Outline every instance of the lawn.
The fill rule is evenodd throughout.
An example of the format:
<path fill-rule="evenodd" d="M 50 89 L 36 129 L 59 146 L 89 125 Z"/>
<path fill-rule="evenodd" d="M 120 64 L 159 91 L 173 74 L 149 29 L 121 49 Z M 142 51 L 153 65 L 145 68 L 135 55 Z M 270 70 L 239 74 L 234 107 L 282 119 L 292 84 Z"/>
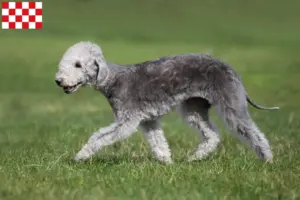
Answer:
<path fill-rule="evenodd" d="M 117 200 L 152 199 L 156 200 L 181 199 L 300 199 L 300 86 L 299 82 L 300 74 L 300 49 L 299 2 L 291 0 L 284 4 L 280 1 L 247 1 L 227 0 L 202 1 L 188 0 L 186 2 L 133 0 L 123 1 L 96 0 L 64 1 L 53 0 L 44 2 L 44 26 L 42 30 L 21 31 L 0 31 L 0 200 L 39 199 L 49 200 L 60 199 L 106 199 Z M 90 40 L 101 45 L 106 58 L 110 61 L 122 64 L 140 62 L 166 55 L 189 52 L 200 53 L 208 53 L 229 63 L 239 72 L 249 94 L 258 104 L 282 107 L 277 111 L 262 111 L 249 107 L 253 119 L 270 141 L 274 154 L 274 164 L 263 164 L 252 152 L 229 133 L 212 110 L 212 118 L 219 125 L 222 141 L 217 151 L 205 160 L 192 163 L 186 161 L 187 155 L 199 142 L 199 136 L 191 129 L 173 112 L 163 117 L 163 127 L 171 148 L 174 165 L 163 165 L 153 159 L 148 145 L 140 132 L 126 140 L 106 148 L 101 151 L 87 163 L 76 163 L 72 160 L 75 154 L 94 131 L 111 123 L 113 119 L 111 108 L 103 96 L 90 88 L 82 89 L 72 95 L 66 95 L 56 85 L 54 81 L 58 63 L 66 48 L 81 40 Z"/>

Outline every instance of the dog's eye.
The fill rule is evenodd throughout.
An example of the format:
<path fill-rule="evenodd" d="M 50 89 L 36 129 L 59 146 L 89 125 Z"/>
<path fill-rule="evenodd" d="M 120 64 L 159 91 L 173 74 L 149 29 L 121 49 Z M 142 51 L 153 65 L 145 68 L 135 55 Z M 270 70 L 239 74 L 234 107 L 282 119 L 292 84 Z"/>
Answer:
<path fill-rule="evenodd" d="M 81 66 L 80 62 L 76 62 L 75 65 L 76 68 L 82 68 L 82 64 Z"/>

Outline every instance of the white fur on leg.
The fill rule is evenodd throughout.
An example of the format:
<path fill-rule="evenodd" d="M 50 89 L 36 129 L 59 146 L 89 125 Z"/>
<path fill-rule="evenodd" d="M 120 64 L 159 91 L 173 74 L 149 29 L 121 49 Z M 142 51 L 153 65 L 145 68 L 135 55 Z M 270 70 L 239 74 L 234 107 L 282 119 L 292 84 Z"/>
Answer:
<path fill-rule="evenodd" d="M 172 159 L 171 158 L 171 153 L 166 139 L 163 133 L 163 131 L 159 122 L 154 120 L 153 121 L 149 121 L 141 123 L 140 126 L 142 130 L 143 134 L 145 138 L 148 142 L 151 147 L 152 152 L 157 159 L 162 162 L 169 164 L 173 163 Z"/>
<path fill-rule="evenodd" d="M 249 132 L 251 136 L 252 141 L 250 142 L 252 146 L 252 147 L 260 158 L 267 162 L 272 163 L 273 157 L 272 151 L 268 141 L 265 136 L 258 128 L 253 122 L 252 124 L 252 129 L 249 130 Z"/>
<path fill-rule="evenodd" d="M 130 123 L 123 124 L 115 123 L 105 128 L 101 128 L 98 132 L 95 132 L 90 138 L 87 144 L 85 144 L 82 148 L 76 155 L 74 159 L 76 161 L 81 161 L 89 159 L 93 155 L 104 147 L 112 144 L 118 141 L 125 139 L 131 135 L 135 132 L 138 125 L 138 122 L 132 122 Z"/>
<path fill-rule="evenodd" d="M 215 151 L 220 141 L 218 132 L 216 127 L 210 122 L 209 117 L 209 112 L 210 104 L 206 100 L 199 98 L 193 98 L 195 99 L 190 99 L 183 102 L 181 104 L 178 108 L 178 111 L 186 122 L 187 122 L 189 126 L 193 128 L 199 133 L 201 138 L 201 142 L 195 150 L 193 154 L 187 159 L 190 161 L 196 160 L 200 160 L 206 157 L 211 153 Z"/>
<path fill-rule="evenodd" d="M 86 143 L 82 148 L 76 155 L 74 159 L 74 160 L 78 162 L 79 161 L 83 161 L 89 159 L 94 153 L 89 147 Z"/>
<path fill-rule="evenodd" d="M 252 148 L 256 153 L 258 157 L 267 162 L 272 162 L 273 155 L 272 154 L 271 148 L 268 141 L 263 134 L 252 120 L 248 111 L 244 109 L 240 110 L 236 110 L 232 108 L 228 109 L 223 105 L 218 105 L 216 110 L 218 114 L 223 120 L 228 128 L 243 142 Z"/>
<path fill-rule="evenodd" d="M 191 126 L 195 128 L 200 133 L 201 141 L 201 142 L 195 150 L 193 155 L 189 157 L 188 161 L 199 160 L 203 159 L 206 157 L 216 149 L 220 141 L 219 135 L 218 135 L 217 131 L 213 130 L 213 128 L 209 127 L 208 124 L 210 122 L 203 121 L 200 117 L 191 116 L 187 116 L 187 120 Z"/>

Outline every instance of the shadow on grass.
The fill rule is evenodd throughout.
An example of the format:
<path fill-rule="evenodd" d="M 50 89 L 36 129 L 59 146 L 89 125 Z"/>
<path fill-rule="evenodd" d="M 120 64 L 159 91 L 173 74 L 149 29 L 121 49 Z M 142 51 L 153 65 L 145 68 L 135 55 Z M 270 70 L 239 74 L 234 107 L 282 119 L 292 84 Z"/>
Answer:
<path fill-rule="evenodd" d="M 162 164 L 149 155 L 150 156 L 135 156 L 124 154 L 120 155 L 97 155 L 86 161 L 77 162 L 73 160 L 73 157 L 69 157 L 65 158 L 62 162 L 66 163 L 69 165 L 94 165 L 109 166 L 126 165 L 131 164 L 129 165 L 133 165 L 150 164 L 148 163 L 155 164 Z"/>
<path fill-rule="evenodd" d="M 108 155 L 102 156 L 100 155 L 91 160 L 90 162 L 100 164 L 112 165 L 129 164 L 140 164 L 148 162 L 153 159 L 150 158 L 152 157 L 144 157 L 140 156 L 138 157 L 124 154 L 122 155 Z"/>

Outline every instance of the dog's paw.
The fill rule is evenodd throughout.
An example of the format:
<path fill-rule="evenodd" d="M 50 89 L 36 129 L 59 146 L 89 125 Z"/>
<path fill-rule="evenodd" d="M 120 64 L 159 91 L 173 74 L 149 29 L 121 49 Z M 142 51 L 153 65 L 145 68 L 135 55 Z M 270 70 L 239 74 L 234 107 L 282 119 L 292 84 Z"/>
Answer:
<path fill-rule="evenodd" d="M 198 160 L 196 156 L 194 155 L 190 156 L 187 158 L 188 163 L 189 162 L 192 162 Z"/>
<path fill-rule="evenodd" d="M 207 156 L 203 154 L 199 153 L 199 154 L 196 153 L 188 157 L 187 161 L 190 162 L 192 162 L 202 160 L 206 158 Z"/>
<path fill-rule="evenodd" d="M 170 165 L 168 164 L 173 164 L 174 163 L 172 159 L 170 158 L 166 159 L 160 161 L 163 162 L 165 164 Z"/>
<path fill-rule="evenodd" d="M 172 159 L 170 159 L 172 158 L 167 156 L 165 157 L 159 156 L 161 157 L 157 157 L 158 161 L 164 164 L 168 164 L 167 165 L 169 164 L 173 164 L 174 163 Z"/>
<path fill-rule="evenodd" d="M 85 145 L 76 155 L 74 158 L 74 161 L 78 162 L 82 161 L 86 161 L 87 160 L 93 155 L 93 151 L 89 149 L 87 145 Z"/>

